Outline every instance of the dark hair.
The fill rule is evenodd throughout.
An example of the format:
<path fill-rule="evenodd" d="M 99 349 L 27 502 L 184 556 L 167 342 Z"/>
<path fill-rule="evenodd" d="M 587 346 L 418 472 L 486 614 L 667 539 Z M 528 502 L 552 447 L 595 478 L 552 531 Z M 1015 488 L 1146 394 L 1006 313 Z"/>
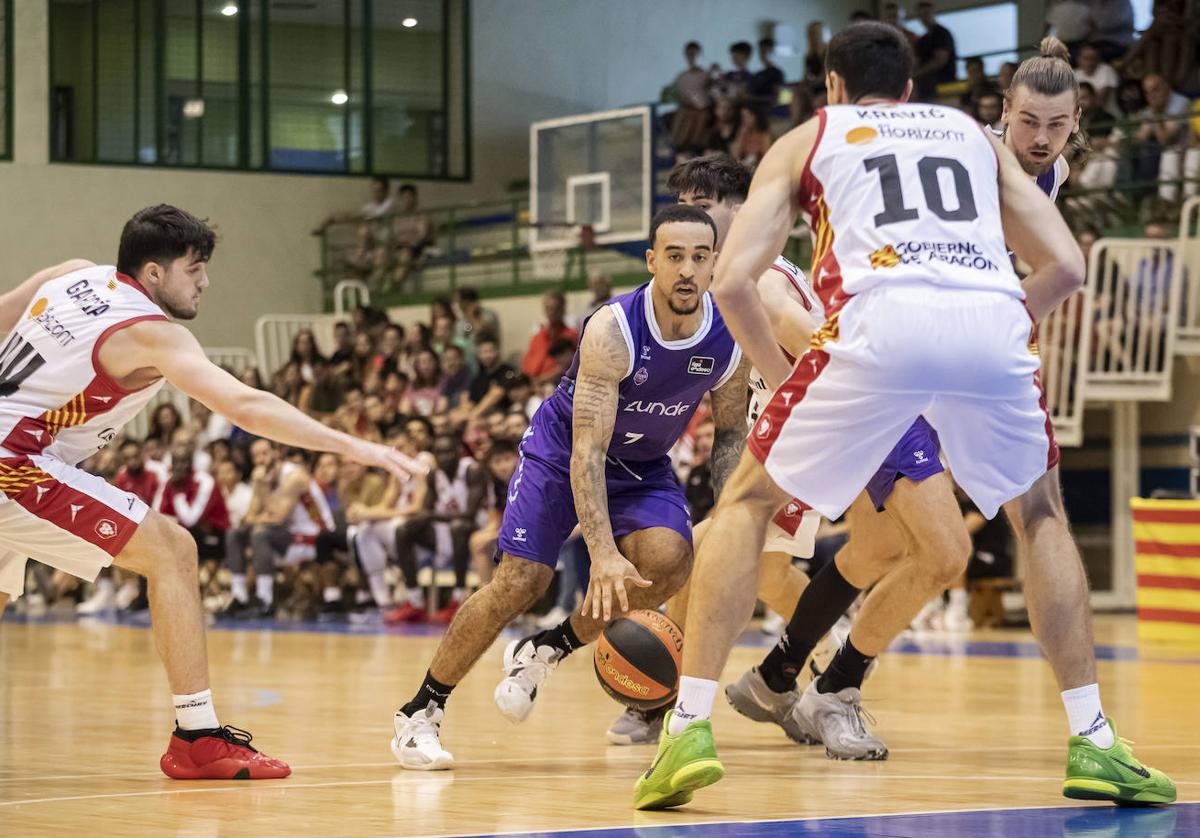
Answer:
<path fill-rule="evenodd" d="M 693 49 L 698 51 L 702 51 L 702 48 L 699 42 L 693 40 L 686 43 L 684 48 L 686 52 L 687 51 Z"/>
<path fill-rule="evenodd" d="M 140 209 L 124 226 L 120 239 L 117 261 L 117 271 L 134 278 L 145 264 L 152 262 L 165 265 L 192 252 L 202 262 L 208 262 L 215 246 L 215 233 L 206 220 L 202 220 L 181 209 L 165 204 Z"/>
<path fill-rule="evenodd" d="M 434 430 L 432 422 L 426 417 L 419 415 L 411 415 L 406 418 L 404 422 L 406 426 L 414 422 L 422 424 L 426 432 L 430 437 L 434 437 Z"/>
<path fill-rule="evenodd" d="M 448 343 L 443 347 L 442 352 L 443 358 L 447 352 L 453 351 L 459 354 L 460 356 L 465 358 L 465 350 L 459 345 L 452 343 Z"/>
<path fill-rule="evenodd" d="M 480 296 L 478 290 L 473 287 L 467 286 L 458 287 L 456 294 L 459 302 L 475 302 L 479 300 Z"/>
<path fill-rule="evenodd" d="M 476 341 L 476 348 L 480 347 L 485 344 L 490 343 L 494 345 L 499 349 L 500 347 L 500 342 L 498 338 L 489 333 L 485 333 L 480 339 Z"/>
<path fill-rule="evenodd" d="M 848 19 L 851 24 L 873 20 L 874 19 L 871 13 L 863 10 L 856 10 L 850 14 Z"/>
<path fill-rule="evenodd" d="M 776 45 L 776 41 L 771 37 L 762 37 L 758 42 L 759 49 L 772 50 Z"/>
<path fill-rule="evenodd" d="M 826 52 L 825 65 L 828 71 L 837 73 L 843 79 L 848 97 L 852 103 L 871 95 L 897 99 L 903 95 L 913 69 L 913 54 L 903 35 L 892 25 L 871 21 L 852 24 L 831 39 Z"/>
<path fill-rule="evenodd" d="M 485 460 L 490 460 L 499 455 L 517 455 L 517 448 L 511 441 L 504 439 L 493 439 Z"/>
<path fill-rule="evenodd" d="M 1070 91 L 1073 95 L 1075 107 L 1078 108 L 1080 84 L 1071 65 L 1069 51 L 1066 45 L 1056 37 L 1047 36 L 1039 43 L 1039 55 L 1026 59 L 1018 66 L 1004 95 L 1007 102 L 1011 105 L 1014 92 L 1018 87 L 1025 87 L 1034 93 L 1046 96 L 1057 96 Z M 1085 152 L 1088 148 L 1087 136 L 1080 130 L 1072 133 L 1068 142 L 1070 148 Z"/>
<path fill-rule="evenodd" d="M 748 194 L 752 176 L 750 170 L 730 155 L 723 153 L 716 153 L 693 158 L 677 165 L 671 171 L 667 180 L 667 190 L 677 195 L 690 193 L 719 202 L 728 198 L 737 203 L 744 202 Z"/>
<path fill-rule="evenodd" d="M 529 377 L 523 373 L 520 373 L 507 381 L 508 389 L 511 389 L 524 386 L 528 387 L 533 385 Z"/>
<path fill-rule="evenodd" d="M 978 66 L 982 68 L 984 64 L 982 56 L 970 56 L 965 59 L 965 66 L 969 67 L 973 65 Z"/>
<path fill-rule="evenodd" d="M 374 184 L 380 184 L 386 189 L 390 188 L 390 181 L 387 176 L 378 175 L 371 177 L 371 182 Z"/>
<path fill-rule="evenodd" d="M 743 40 L 734 43 L 730 45 L 729 50 L 731 54 L 748 56 L 753 53 L 753 46 L 748 42 Z"/>
<path fill-rule="evenodd" d="M 549 345 L 548 354 L 551 358 L 565 352 L 574 352 L 576 348 L 574 342 L 566 338 L 558 338 Z"/>
<path fill-rule="evenodd" d="M 405 183 L 400 186 L 397 191 L 397 194 L 404 194 L 409 193 L 416 196 L 418 191 L 416 186 L 411 183 Z"/>
<path fill-rule="evenodd" d="M 693 206 L 676 204 L 666 207 L 655 214 L 650 224 L 649 242 L 652 249 L 655 245 L 658 229 L 665 224 L 674 223 L 691 223 L 704 224 L 712 230 L 714 249 L 717 238 L 717 229 L 714 222 L 707 212 Z"/>
<path fill-rule="evenodd" d="M 135 437 L 125 437 L 119 446 L 118 451 L 122 451 L 129 446 L 135 447 L 139 452 L 142 448 L 142 442 Z"/>

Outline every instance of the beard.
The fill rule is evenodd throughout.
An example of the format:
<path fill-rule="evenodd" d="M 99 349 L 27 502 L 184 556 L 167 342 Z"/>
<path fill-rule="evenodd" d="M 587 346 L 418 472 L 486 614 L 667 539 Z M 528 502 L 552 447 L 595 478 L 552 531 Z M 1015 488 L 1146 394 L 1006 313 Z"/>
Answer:
<path fill-rule="evenodd" d="M 1056 155 L 1049 155 L 1044 163 L 1040 162 L 1024 154 L 1017 155 L 1018 161 L 1025 172 L 1030 175 L 1035 177 L 1044 174 L 1052 169 L 1058 156 Z"/>
<path fill-rule="evenodd" d="M 690 315 L 696 312 L 703 297 L 701 294 L 696 294 L 693 303 L 689 306 L 676 303 L 673 296 L 668 297 L 667 302 L 669 308 L 674 314 L 683 316 Z"/>

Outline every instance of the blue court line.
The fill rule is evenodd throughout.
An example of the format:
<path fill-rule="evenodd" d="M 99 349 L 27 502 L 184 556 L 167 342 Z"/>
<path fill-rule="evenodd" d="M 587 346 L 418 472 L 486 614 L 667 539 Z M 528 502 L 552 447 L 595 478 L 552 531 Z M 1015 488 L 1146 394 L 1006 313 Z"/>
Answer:
<path fill-rule="evenodd" d="M 1159 808 L 1122 808 L 1106 805 L 1102 806 L 945 812 L 907 815 L 860 816 L 814 819 L 609 828 L 547 832 L 509 833 L 504 835 L 534 838 L 564 838 L 568 836 L 591 838 L 755 838 L 785 835 L 831 836 L 837 838 L 1012 838 L 1027 836 L 1063 836 L 1067 838 L 1170 838 L 1200 835 L 1200 804 L 1191 803 Z"/>
<path fill-rule="evenodd" d="M 377 617 L 369 622 L 355 623 L 346 621 L 254 620 L 221 621 L 209 626 L 209 631 L 231 631 L 235 630 L 348 635 L 353 636 L 441 637 L 446 628 L 440 625 L 416 624 L 386 626 Z M 907 634 L 889 646 L 889 654 L 953 657 L 979 657 L 1037 659 L 1042 657 L 1038 644 L 1031 641 L 972 640 L 966 637 L 926 636 Z M 1200 654 L 1180 654 L 1178 650 L 1111 645 L 1096 645 L 1095 652 L 1097 660 L 1123 662 L 1136 661 L 1200 666 Z M 72 614 L 51 614 L 38 617 L 20 616 L 9 613 L 2 618 L 7 622 L 35 625 L 71 624 L 81 622 Z M 95 622 L 141 628 L 149 628 L 149 613 L 120 617 L 113 611 L 86 618 Z M 767 648 L 774 645 L 777 638 L 755 630 L 747 630 L 740 636 L 737 646 Z M 509 628 L 504 633 L 514 636 L 521 634 L 517 629 Z"/>

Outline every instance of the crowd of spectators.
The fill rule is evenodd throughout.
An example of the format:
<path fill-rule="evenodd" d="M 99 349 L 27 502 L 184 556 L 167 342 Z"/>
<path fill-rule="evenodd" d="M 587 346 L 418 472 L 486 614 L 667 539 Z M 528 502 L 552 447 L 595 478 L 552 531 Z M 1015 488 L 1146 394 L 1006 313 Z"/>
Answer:
<path fill-rule="evenodd" d="M 1047 9 L 1046 31 L 1067 43 L 1081 88 L 1082 126 L 1092 144 L 1071 151 L 1072 174 L 1066 191 L 1085 194 L 1071 204 L 1092 211 L 1107 204 L 1103 192 L 1117 185 L 1134 184 L 1127 192 L 1144 213 L 1156 212 L 1158 202 L 1177 204 L 1200 189 L 1200 14 L 1186 14 L 1188 0 L 1160 0 L 1154 4 L 1154 21 L 1140 36 L 1134 31 L 1132 7 L 1128 0 L 1060 0 Z M 826 26 L 822 20 L 808 24 L 802 77 L 788 83 L 772 60 L 773 40 L 759 42 L 759 70 L 750 71 L 751 45 L 743 40 L 729 46 L 730 70 L 700 64 L 701 45 L 691 41 L 685 46 L 686 68 L 665 91 L 665 97 L 678 103 L 670 131 L 678 159 L 721 150 L 754 167 L 777 135 L 804 121 L 825 103 L 824 55 Z M 1017 64 L 1006 61 L 990 79 L 982 56 L 965 57 L 963 78 L 958 78 L 958 53 L 952 32 L 938 22 L 934 3 L 922 2 L 912 7 L 921 35 L 909 28 L 905 10 L 897 3 L 884 4 L 879 18 L 902 31 L 915 51 L 913 100 L 957 105 L 994 130 L 1001 131 L 1004 98 Z M 868 12 L 851 13 L 849 22 L 870 19 Z"/>

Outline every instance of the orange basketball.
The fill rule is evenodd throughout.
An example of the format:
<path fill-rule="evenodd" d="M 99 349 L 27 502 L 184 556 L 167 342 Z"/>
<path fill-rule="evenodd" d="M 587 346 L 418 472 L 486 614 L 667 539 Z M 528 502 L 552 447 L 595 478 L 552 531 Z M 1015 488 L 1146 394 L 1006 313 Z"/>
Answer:
<path fill-rule="evenodd" d="M 656 611 L 638 610 L 614 621 L 604 631 L 595 645 L 594 662 L 597 678 L 609 695 L 624 706 L 644 710 L 653 709 L 667 704 L 675 698 L 680 674 L 683 638 L 682 630 L 670 618 Z"/>

